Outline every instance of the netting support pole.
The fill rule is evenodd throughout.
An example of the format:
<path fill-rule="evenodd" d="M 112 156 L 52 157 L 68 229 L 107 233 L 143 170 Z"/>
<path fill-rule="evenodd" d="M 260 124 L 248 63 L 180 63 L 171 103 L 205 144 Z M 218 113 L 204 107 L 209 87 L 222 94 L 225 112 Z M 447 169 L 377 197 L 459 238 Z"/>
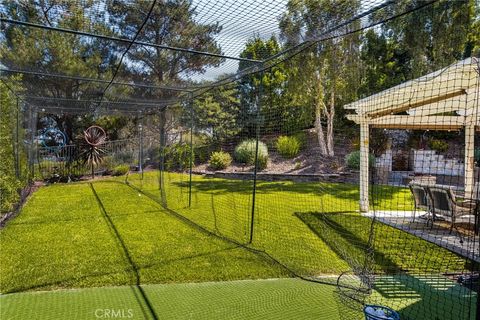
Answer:
<path fill-rule="evenodd" d="M 20 177 L 20 171 L 19 164 L 20 166 L 19 157 L 19 105 L 19 101 L 17 96 L 16 101 L 16 107 L 15 136 L 14 148 L 15 156 L 15 174 L 17 179 L 21 178 Z"/>
<path fill-rule="evenodd" d="M 475 129 L 475 125 L 472 120 L 470 124 L 469 122 L 465 127 L 465 153 L 464 151 L 465 157 L 464 161 L 465 165 L 464 167 L 465 173 L 464 171 L 465 196 L 468 198 L 473 198 L 474 180 L 474 143 Z"/>
<path fill-rule="evenodd" d="M 369 125 L 367 119 L 363 119 L 360 123 L 360 178 L 359 176 L 360 184 L 360 212 L 369 212 Z"/>
<path fill-rule="evenodd" d="M 264 73 L 262 70 L 259 74 L 260 78 L 260 81 L 256 97 L 255 98 L 256 107 L 255 128 L 256 141 L 255 150 L 255 161 L 253 182 L 252 201 L 251 215 L 250 226 L 250 233 L 248 245 L 249 244 L 253 243 L 254 231 L 255 207 L 256 201 L 257 174 L 258 170 L 258 153 L 259 149 L 260 129 L 260 119 L 261 99 L 263 88 L 263 79 Z M 263 65 L 260 65 L 260 69 L 263 70 Z"/>
<path fill-rule="evenodd" d="M 193 99 L 193 94 L 189 93 L 189 101 L 190 121 L 191 121 L 190 126 L 190 149 L 189 170 L 189 195 L 188 204 L 189 208 L 191 207 L 192 197 L 192 175 L 194 158 L 193 145 L 193 140 L 194 120 Z"/>
<path fill-rule="evenodd" d="M 143 118 L 141 112 L 138 118 L 138 122 L 139 142 L 139 171 L 141 174 L 142 180 L 143 178 L 143 160 L 144 156 L 143 143 Z"/>
<path fill-rule="evenodd" d="M 164 205 L 166 205 L 164 185 L 165 152 L 166 140 L 166 108 L 161 108 L 159 115 L 159 141 L 160 145 L 159 152 L 159 186 L 161 202 Z"/>
<path fill-rule="evenodd" d="M 34 172 L 35 144 L 36 119 L 37 113 L 36 109 L 34 107 L 30 107 L 29 110 L 29 129 L 30 139 L 28 156 L 28 160 L 30 176 L 30 180 L 33 181 L 35 172 Z"/>

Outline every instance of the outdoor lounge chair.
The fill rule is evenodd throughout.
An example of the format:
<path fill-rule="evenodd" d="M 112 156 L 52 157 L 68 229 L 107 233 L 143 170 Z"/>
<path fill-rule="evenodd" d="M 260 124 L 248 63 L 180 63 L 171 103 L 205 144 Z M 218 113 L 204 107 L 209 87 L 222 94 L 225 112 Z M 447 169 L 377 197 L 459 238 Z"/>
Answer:
<path fill-rule="evenodd" d="M 437 215 L 440 215 L 451 222 L 450 233 L 452 232 L 453 228 L 455 228 L 460 237 L 460 242 L 463 243 L 463 238 L 458 230 L 455 225 L 457 218 L 468 215 L 474 215 L 474 208 L 471 206 L 463 206 L 458 203 L 455 198 L 454 191 L 450 188 L 445 188 L 437 187 L 431 186 L 433 187 L 426 187 L 431 201 L 432 207 L 433 220 L 435 220 Z"/>
<path fill-rule="evenodd" d="M 418 210 L 422 210 L 427 212 L 427 217 L 430 217 L 431 211 L 429 200 L 428 193 L 424 186 L 423 186 L 416 184 L 410 184 L 409 186 L 413 196 L 414 202 L 414 210 L 412 222 L 415 222 L 416 212 Z M 428 225 L 428 221 L 427 219 L 427 223 Z"/>

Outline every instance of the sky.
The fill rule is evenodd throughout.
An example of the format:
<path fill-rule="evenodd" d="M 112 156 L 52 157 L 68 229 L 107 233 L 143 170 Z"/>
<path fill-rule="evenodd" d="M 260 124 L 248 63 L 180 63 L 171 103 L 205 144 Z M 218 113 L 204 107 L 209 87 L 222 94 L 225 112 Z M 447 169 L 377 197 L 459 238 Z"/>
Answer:
<path fill-rule="evenodd" d="M 222 30 L 216 37 L 218 43 L 222 50 L 223 54 L 230 56 L 238 57 L 247 41 L 255 36 L 259 36 L 264 39 L 268 38 L 279 33 L 278 20 L 285 10 L 288 0 L 223 0 L 219 1 L 205 0 L 192 0 L 193 7 L 197 7 L 197 15 L 195 18 L 198 22 L 205 23 L 210 23 L 221 22 Z M 223 74 L 236 72 L 238 68 L 238 61 L 229 60 L 217 68 L 208 68 L 204 75 L 192 77 L 196 80 L 213 80 Z"/>
<path fill-rule="evenodd" d="M 247 41 L 255 36 L 258 36 L 263 39 L 267 39 L 274 35 L 278 37 L 279 33 L 279 19 L 286 10 L 287 0 L 192 0 L 192 4 L 196 9 L 197 14 L 195 20 L 201 23 L 220 23 L 222 27 L 222 31 L 215 37 L 222 50 L 222 53 L 229 56 L 238 57 L 242 51 Z M 195 75 L 190 78 L 197 81 L 206 80 L 215 80 L 217 77 L 226 73 L 235 73 L 238 69 L 238 61 L 228 60 L 217 68 L 209 67 L 203 75 Z M 361 0 L 362 6 L 361 11 L 371 8 L 380 4 L 386 0 Z"/>

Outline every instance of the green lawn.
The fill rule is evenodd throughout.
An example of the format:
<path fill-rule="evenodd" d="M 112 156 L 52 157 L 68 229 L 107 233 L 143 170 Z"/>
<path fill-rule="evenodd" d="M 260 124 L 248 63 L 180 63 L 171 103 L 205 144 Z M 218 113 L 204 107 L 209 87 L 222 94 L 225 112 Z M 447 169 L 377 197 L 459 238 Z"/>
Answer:
<path fill-rule="evenodd" d="M 193 176 L 191 204 L 189 208 L 188 174 L 165 174 L 163 197 L 158 188 L 158 173 L 148 172 L 141 181 L 140 175 L 130 175 L 130 187 L 118 178 L 42 187 L 29 199 L 19 215 L 0 231 L 0 292 L 11 293 L 33 290 L 131 285 L 138 290 L 137 285 L 280 278 L 291 277 L 291 273 L 286 267 L 304 276 L 324 276 L 333 283 L 340 272 L 352 269 L 352 261 L 363 256 L 368 238 L 369 219 L 360 216 L 356 211 L 358 204 L 358 189 L 355 185 L 323 183 L 257 182 L 253 242 L 248 246 L 265 253 L 253 252 L 236 243 L 247 244 L 250 238 L 252 195 L 252 181 L 244 180 L 210 179 L 199 176 Z M 375 228 L 376 248 L 375 262 L 377 271 L 408 270 L 438 271 L 462 269 L 464 261 L 447 251 L 396 229 L 379 224 Z M 408 190 L 397 188 L 383 188 L 374 205 L 380 209 L 408 210 L 412 206 Z M 18 303 L 29 303 L 41 295 L 13 294 L 1 297 L 7 311 Z M 420 293 L 413 299 L 405 298 L 399 308 L 417 310 L 422 301 L 428 301 L 430 294 L 427 289 L 417 289 Z M 233 297 L 218 313 L 218 319 L 236 301 Z M 330 286 L 318 285 L 329 296 L 321 299 L 333 299 Z M 55 295 L 45 295 L 45 299 L 39 299 L 39 307 Z M 383 301 L 384 296 L 379 289 L 374 301 Z M 246 312 L 255 312 L 254 308 L 239 303 Z M 91 299 L 87 293 L 78 293 L 79 299 Z M 104 288 L 106 302 L 112 289 Z M 160 203 L 164 203 L 171 211 L 163 209 Z M 185 288 L 174 284 L 173 288 Z M 249 289 L 239 295 L 247 295 Z M 183 318 L 179 313 L 175 318 Z"/>

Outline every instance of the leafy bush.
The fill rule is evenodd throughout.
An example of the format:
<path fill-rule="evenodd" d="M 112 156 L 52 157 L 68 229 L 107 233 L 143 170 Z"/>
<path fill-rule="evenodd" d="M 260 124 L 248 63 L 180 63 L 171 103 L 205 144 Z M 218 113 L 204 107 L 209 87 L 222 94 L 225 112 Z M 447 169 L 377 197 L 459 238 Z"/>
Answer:
<path fill-rule="evenodd" d="M 212 150 L 211 146 L 209 145 L 199 145 L 201 146 L 196 146 L 194 147 L 195 163 L 205 163 L 209 160 L 210 150 Z"/>
<path fill-rule="evenodd" d="M 26 157 L 25 148 L 20 147 L 18 151 L 19 159 L 20 178 L 16 176 L 15 168 L 14 143 L 14 132 L 18 132 L 18 137 L 19 141 L 23 141 L 24 137 L 24 130 L 20 127 L 17 131 L 15 118 L 13 117 L 16 113 L 17 107 L 16 98 L 3 82 L 0 82 L 0 173 L 0 216 L 5 212 L 12 210 L 19 199 L 18 190 L 23 188 L 27 182 L 27 174 L 23 174 L 26 167 Z M 11 81 L 15 91 L 21 88 L 13 84 L 16 81 Z M 22 111 L 20 111 L 19 117 L 22 118 Z"/>
<path fill-rule="evenodd" d="M 348 168 L 355 170 L 359 170 L 360 168 L 360 151 L 353 151 L 346 156 L 345 160 Z M 369 154 L 369 165 L 370 167 L 374 166 L 375 162 L 375 157 L 371 154 Z"/>
<path fill-rule="evenodd" d="M 0 194 L 2 195 L 0 203 L 0 212 L 6 212 L 11 210 L 14 206 L 20 199 L 18 190 L 23 187 L 22 182 L 18 180 L 13 176 L 0 176 Z"/>
<path fill-rule="evenodd" d="M 112 171 L 117 164 L 112 156 L 106 156 L 103 158 L 102 165 L 107 171 Z"/>
<path fill-rule="evenodd" d="M 276 144 L 276 148 L 280 155 L 281 155 L 286 158 L 293 158 L 297 156 L 300 151 L 301 145 L 301 144 L 298 138 L 294 136 L 280 136 L 277 140 Z"/>
<path fill-rule="evenodd" d="M 226 168 L 231 164 L 232 160 L 232 159 L 229 153 L 221 151 L 217 152 L 213 152 L 210 157 L 209 164 L 211 168 L 217 170 L 221 170 Z"/>
<path fill-rule="evenodd" d="M 185 143 L 176 143 L 169 146 L 165 147 L 165 166 L 166 170 L 185 170 L 190 167 L 190 159 L 194 154 L 190 147 L 190 145 Z"/>
<path fill-rule="evenodd" d="M 448 143 L 442 140 L 438 140 L 434 139 L 435 140 L 430 140 L 428 144 L 429 148 L 438 152 L 442 152 L 440 153 L 446 152 L 449 148 L 449 147 Z"/>
<path fill-rule="evenodd" d="M 293 135 L 298 141 L 300 144 L 300 150 L 301 150 L 306 147 L 307 143 L 307 134 L 305 132 L 301 131 L 294 134 Z"/>
<path fill-rule="evenodd" d="M 114 167 L 112 171 L 112 175 L 114 176 L 118 176 L 125 175 L 129 170 L 129 166 L 127 165 L 119 165 L 115 167 Z"/>
<path fill-rule="evenodd" d="M 256 141 L 252 139 L 248 140 L 243 140 L 235 149 L 234 156 L 236 161 L 250 165 L 254 165 L 255 161 Z M 268 149 L 265 143 L 258 141 L 258 168 L 261 170 L 266 168 L 268 160 L 269 155 L 268 154 Z"/>

